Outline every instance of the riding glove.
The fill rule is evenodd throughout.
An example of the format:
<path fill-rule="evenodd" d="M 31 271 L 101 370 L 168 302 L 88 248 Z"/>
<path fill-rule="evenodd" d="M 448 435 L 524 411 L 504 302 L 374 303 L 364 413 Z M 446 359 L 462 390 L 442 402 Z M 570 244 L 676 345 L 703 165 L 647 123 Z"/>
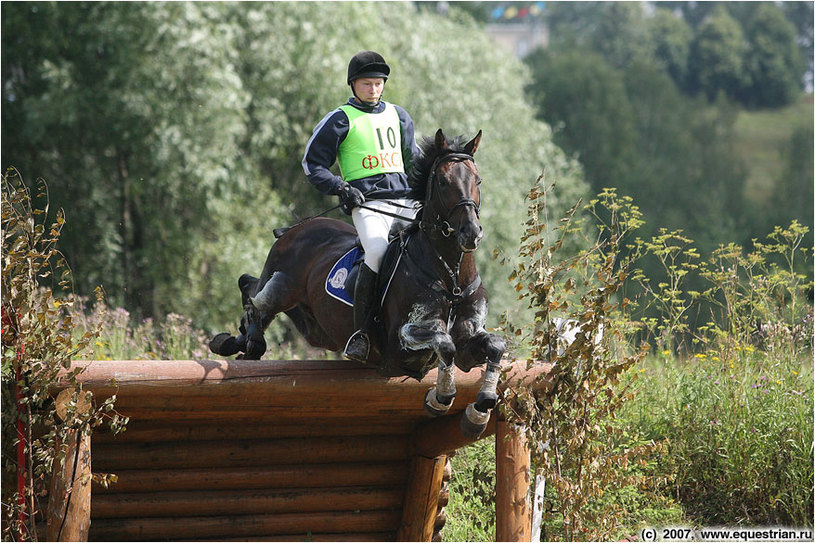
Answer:
<path fill-rule="evenodd" d="M 339 190 L 338 194 L 340 198 L 342 209 L 346 214 L 350 215 L 352 211 L 355 207 L 359 206 L 365 202 L 365 198 L 362 192 L 358 189 L 346 183 Z"/>

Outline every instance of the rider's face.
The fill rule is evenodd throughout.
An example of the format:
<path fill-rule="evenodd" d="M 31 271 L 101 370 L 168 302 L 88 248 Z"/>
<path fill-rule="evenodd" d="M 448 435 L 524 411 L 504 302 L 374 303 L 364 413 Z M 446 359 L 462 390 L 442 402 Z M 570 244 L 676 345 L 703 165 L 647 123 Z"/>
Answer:
<path fill-rule="evenodd" d="M 354 81 L 353 82 L 355 92 L 357 97 L 361 100 L 367 103 L 376 103 L 379 101 L 383 91 L 385 82 L 384 78 L 361 78 Z"/>

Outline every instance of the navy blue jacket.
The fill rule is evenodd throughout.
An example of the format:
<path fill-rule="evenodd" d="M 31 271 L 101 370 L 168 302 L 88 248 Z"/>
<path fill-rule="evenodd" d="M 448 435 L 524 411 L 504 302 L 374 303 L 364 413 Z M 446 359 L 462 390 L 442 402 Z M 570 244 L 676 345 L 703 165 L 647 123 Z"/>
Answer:
<path fill-rule="evenodd" d="M 331 172 L 330 168 L 336 161 L 339 147 L 347 135 L 349 128 L 349 120 L 345 113 L 339 108 L 327 114 L 315 128 L 312 136 L 308 142 L 302 162 L 303 169 L 309 181 L 323 194 L 336 194 L 345 182 L 341 177 Z M 407 173 L 385 173 L 352 181 L 349 183 L 364 193 L 368 199 L 405 198 L 410 192 Z M 419 152 L 415 141 L 414 124 L 409 114 L 399 106 L 392 104 L 397 111 L 400 122 L 403 160 L 405 172 L 410 172 L 414 158 Z M 386 105 L 381 101 L 374 109 L 360 105 L 353 99 L 349 99 L 348 104 L 364 112 L 376 114 L 384 111 Z"/>

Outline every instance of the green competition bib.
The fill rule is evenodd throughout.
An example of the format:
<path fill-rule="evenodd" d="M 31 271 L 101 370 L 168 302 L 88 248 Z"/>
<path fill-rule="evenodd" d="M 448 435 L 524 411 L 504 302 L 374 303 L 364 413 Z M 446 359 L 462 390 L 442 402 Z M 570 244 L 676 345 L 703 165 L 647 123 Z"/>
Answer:
<path fill-rule="evenodd" d="M 365 113 L 349 105 L 340 106 L 349 118 L 349 132 L 340 146 L 337 158 L 342 178 L 347 182 L 378 174 L 404 172 L 399 116 L 392 104 L 386 103 L 384 112 L 376 114 Z"/>

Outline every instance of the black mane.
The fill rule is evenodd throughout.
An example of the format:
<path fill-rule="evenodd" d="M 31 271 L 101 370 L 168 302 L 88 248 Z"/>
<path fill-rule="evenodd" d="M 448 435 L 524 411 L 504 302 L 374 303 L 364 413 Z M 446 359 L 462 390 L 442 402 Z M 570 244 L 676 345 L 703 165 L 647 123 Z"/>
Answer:
<path fill-rule="evenodd" d="M 419 144 L 419 155 L 414 161 L 411 172 L 409 176 L 409 184 L 412 189 L 411 199 L 412 198 L 421 202 L 425 200 L 429 178 L 434 162 L 441 156 L 452 153 L 463 153 L 467 142 L 465 136 L 458 136 L 453 141 L 447 140 L 447 147 L 443 149 L 438 149 L 435 145 L 435 137 L 424 137 Z"/>

